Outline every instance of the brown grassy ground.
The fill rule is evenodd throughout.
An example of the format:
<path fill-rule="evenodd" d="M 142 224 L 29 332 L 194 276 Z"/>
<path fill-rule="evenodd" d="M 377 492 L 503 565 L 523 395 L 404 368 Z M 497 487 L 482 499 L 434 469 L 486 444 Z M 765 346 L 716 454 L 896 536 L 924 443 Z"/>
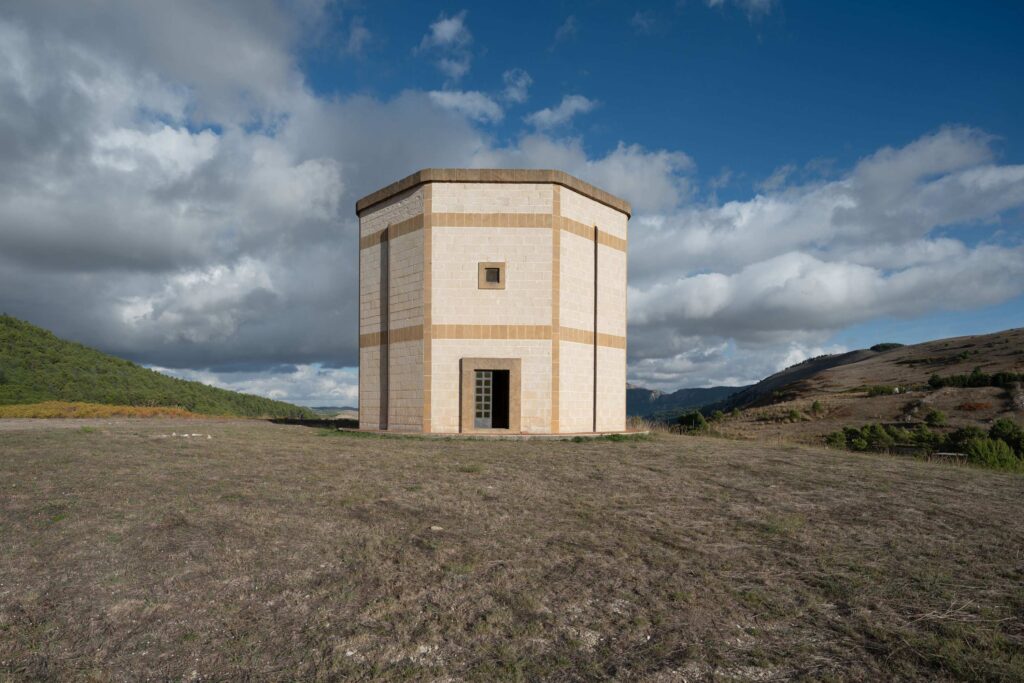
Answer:
<path fill-rule="evenodd" d="M 14 679 L 164 680 L 519 679 L 771 680 L 983 679 L 1017 681 L 1024 677 L 1024 528 L 1020 522 L 1024 477 L 897 458 L 667 435 L 625 442 L 496 442 L 374 438 L 251 421 L 91 420 L 78 429 L 51 428 L 47 422 L 0 421 L 0 673 Z"/>

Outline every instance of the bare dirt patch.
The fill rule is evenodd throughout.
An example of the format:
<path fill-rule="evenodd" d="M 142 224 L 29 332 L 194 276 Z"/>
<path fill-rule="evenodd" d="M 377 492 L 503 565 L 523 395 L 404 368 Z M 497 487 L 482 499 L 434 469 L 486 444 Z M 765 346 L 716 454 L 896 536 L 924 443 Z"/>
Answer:
<path fill-rule="evenodd" d="M 96 422 L 84 430 L 37 427 L 0 433 L 0 677 L 98 680 L 558 679 L 959 679 L 1020 680 L 1024 673 L 1024 530 L 1019 521 L 1024 477 L 897 458 L 669 435 L 617 442 L 493 442 L 382 438 L 250 421 L 157 419 Z"/>

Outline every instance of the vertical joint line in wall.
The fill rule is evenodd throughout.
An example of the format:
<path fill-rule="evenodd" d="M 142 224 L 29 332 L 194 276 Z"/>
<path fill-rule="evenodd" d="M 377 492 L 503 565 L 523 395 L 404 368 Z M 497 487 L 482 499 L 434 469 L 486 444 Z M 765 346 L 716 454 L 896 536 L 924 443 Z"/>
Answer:
<path fill-rule="evenodd" d="M 390 376 L 389 365 L 390 357 L 389 348 L 390 314 L 390 242 L 388 238 L 391 228 L 390 223 L 384 230 L 380 244 L 380 327 L 381 331 L 379 353 L 380 373 L 379 382 L 379 413 L 378 429 L 383 430 L 388 430 Z"/>
<path fill-rule="evenodd" d="M 432 278 L 432 184 L 426 183 L 423 190 L 423 322 L 422 326 L 423 332 L 422 342 L 423 348 L 423 374 L 422 431 L 429 434 L 432 430 Z"/>
<path fill-rule="evenodd" d="M 597 433 L 598 386 L 598 284 L 599 280 L 598 275 L 598 236 L 599 232 L 596 224 L 594 227 L 594 307 L 593 330 L 593 431 Z"/>
<path fill-rule="evenodd" d="M 560 433 L 560 234 L 561 230 L 560 189 L 559 185 L 554 185 L 552 199 L 552 273 L 551 306 L 552 315 L 551 324 L 551 404 L 550 408 L 551 422 L 551 433 Z"/>

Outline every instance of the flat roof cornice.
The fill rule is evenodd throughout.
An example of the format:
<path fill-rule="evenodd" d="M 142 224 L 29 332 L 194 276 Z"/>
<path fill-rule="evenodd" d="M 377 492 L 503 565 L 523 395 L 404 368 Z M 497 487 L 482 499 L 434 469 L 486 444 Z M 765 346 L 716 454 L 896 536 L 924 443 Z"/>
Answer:
<path fill-rule="evenodd" d="M 395 195 L 426 183 L 437 182 L 482 183 L 548 183 L 561 185 L 623 213 L 628 217 L 631 216 L 631 207 L 629 203 L 565 172 L 554 170 L 516 169 L 475 169 L 429 168 L 420 170 L 358 200 L 356 204 L 356 214 L 360 214 L 365 210 Z"/>

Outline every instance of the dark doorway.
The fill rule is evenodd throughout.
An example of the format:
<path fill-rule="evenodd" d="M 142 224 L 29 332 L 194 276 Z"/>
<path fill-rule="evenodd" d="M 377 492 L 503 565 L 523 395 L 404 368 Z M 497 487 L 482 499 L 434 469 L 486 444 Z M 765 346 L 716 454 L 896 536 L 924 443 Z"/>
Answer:
<path fill-rule="evenodd" d="M 506 370 L 496 370 L 492 372 L 493 382 L 493 393 L 492 428 L 509 429 L 509 399 L 510 371 Z"/>

